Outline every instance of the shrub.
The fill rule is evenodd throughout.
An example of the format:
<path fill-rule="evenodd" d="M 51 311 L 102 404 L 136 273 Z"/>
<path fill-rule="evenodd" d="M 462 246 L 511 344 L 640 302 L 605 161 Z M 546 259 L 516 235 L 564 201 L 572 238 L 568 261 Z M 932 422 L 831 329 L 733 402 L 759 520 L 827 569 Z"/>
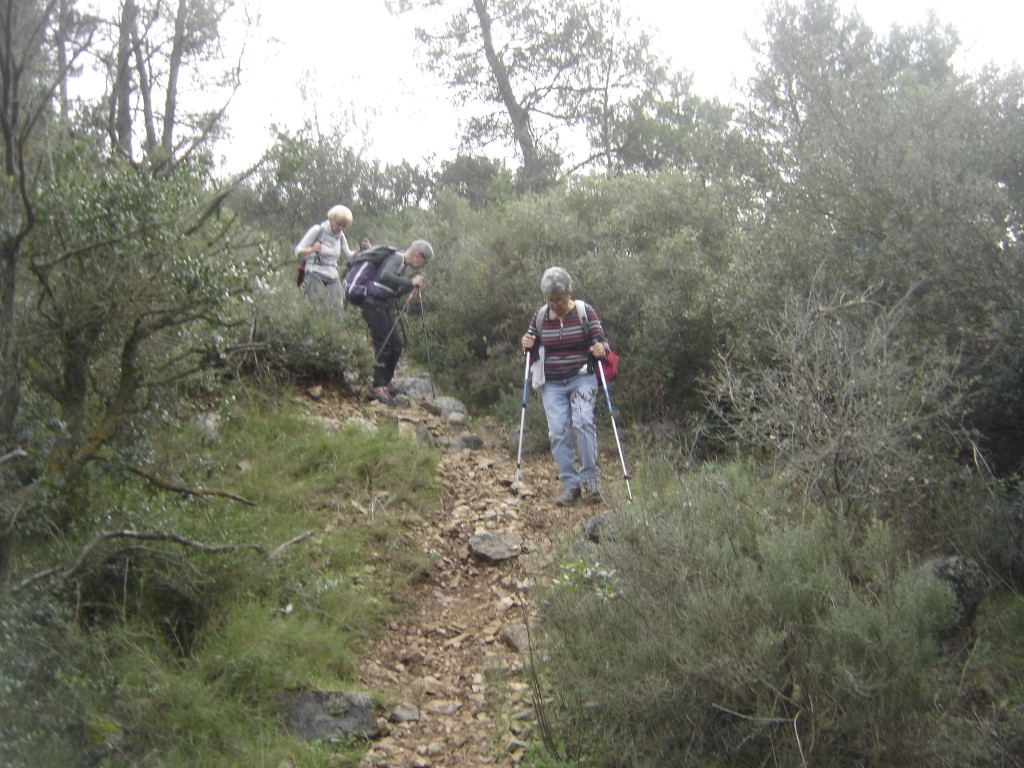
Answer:
<path fill-rule="evenodd" d="M 791 299 L 767 329 L 766 359 L 722 356 L 708 396 L 731 449 L 766 459 L 776 471 L 788 475 L 809 500 L 851 519 L 869 520 L 874 514 L 925 529 L 935 522 L 928 517 L 936 506 L 955 496 L 950 479 L 963 476 L 957 459 L 961 397 L 955 382 L 956 357 L 938 346 L 914 344 L 900 334 L 901 310 L 881 308 L 866 295 L 853 298 L 816 296 Z"/>
<path fill-rule="evenodd" d="M 101 662 L 96 649 L 90 647 L 83 636 L 72 631 L 72 609 L 51 596 L 32 592 L 17 599 L 5 593 L 0 594 L 0 764 L 12 768 L 61 765 L 69 768 L 96 764 L 98 745 L 90 743 L 84 724 L 91 709 L 102 707 L 111 683 L 98 673 Z"/>
<path fill-rule="evenodd" d="M 816 509 L 790 514 L 783 500 L 769 497 L 743 467 L 707 468 L 676 488 L 666 486 L 636 511 L 620 510 L 610 535 L 598 546 L 590 572 L 604 574 L 603 580 L 560 579 L 546 603 L 547 661 L 540 670 L 556 694 L 564 744 L 583 744 L 602 766 L 917 764 L 925 747 L 921 737 L 931 709 L 935 630 L 953 615 L 956 603 L 950 588 L 907 564 L 888 526 L 878 523 L 858 537 Z"/>
<path fill-rule="evenodd" d="M 372 364 L 372 347 L 369 343 L 366 326 L 358 309 L 348 306 L 339 315 L 316 311 L 297 289 L 269 290 L 258 295 L 248 335 L 239 346 L 240 366 L 243 371 L 266 376 L 276 380 L 330 383 L 352 388 L 368 377 Z"/>
<path fill-rule="evenodd" d="M 694 380 L 707 369 L 732 304 L 715 290 L 715 276 L 728 265 L 730 250 L 728 219 L 718 190 L 705 187 L 681 173 L 665 173 L 653 179 L 638 177 L 577 179 L 568 190 L 516 199 L 495 207 L 487 216 L 461 215 L 465 226 L 451 253 L 429 267 L 433 363 L 458 386 L 458 395 L 474 405 L 493 405 L 522 381 L 519 340 L 543 300 L 538 283 L 546 267 L 561 265 L 573 275 L 575 296 L 591 303 L 601 316 L 608 336 L 627 362 L 616 385 L 622 408 L 633 419 L 677 417 L 696 404 Z"/>

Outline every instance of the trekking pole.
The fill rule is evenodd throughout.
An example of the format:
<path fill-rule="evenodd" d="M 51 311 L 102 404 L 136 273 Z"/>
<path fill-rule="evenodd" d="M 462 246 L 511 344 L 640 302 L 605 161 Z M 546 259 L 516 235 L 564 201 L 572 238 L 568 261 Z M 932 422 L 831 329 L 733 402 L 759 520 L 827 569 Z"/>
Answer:
<path fill-rule="evenodd" d="M 421 321 L 428 367 L 428 375 L 430 379 L 432 398 L 436 398 L 434 386 L 427 333 L 425 321 L 425 316 L 421 290 L 417 292 L 419 298 L 419 302 Z"/>
<path fill-rule="evenodd" d="M 522 451 L 526 409 L 528 398 L 529 372 L 530 365 L 530 350 L 526 350 L 523 386 L 521 404 L 522 408 L 519 432 L 519 441 L 518 445 L 516 469 L 513 488 L 517 490 L 520 482 L 520 475 Z"/>
<path fill-rule="evenodd" d="M 600 378 L 606 401 L 620 458 L 629 501 L 633 502 L 629 481 L 629 476 L 619 435 L 615 419 L 611 400 L 603 367 L 598 359 L 596 366 L 600 373 Z"/>

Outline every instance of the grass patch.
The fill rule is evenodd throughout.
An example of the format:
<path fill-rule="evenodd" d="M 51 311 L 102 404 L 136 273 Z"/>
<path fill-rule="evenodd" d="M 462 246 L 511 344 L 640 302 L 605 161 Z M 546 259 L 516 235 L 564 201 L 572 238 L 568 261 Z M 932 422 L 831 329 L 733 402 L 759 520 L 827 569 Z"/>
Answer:
<path fill-rule="evenodd" d="M 411 546 L 402 521 L 418 508 L 439 503 L 434 477 L 437 452 L 385 425 L 375 432 L 325 422 L 306 399 L 287 391 L 277 394 L 241 388 L 218 403 L 219 435 L 210 441 L 183 416 L 151 439 L 150 467 L 181 485 L 227 492 L 253 502 L 252 506 L 218 495 L 180 496 L 108 471 L 93 482 L 93 515 L 57 546 L 27 541 L 20 563 L 35 568 L 73 559 L 100 530 L 145 532 L 174 538 L 98 540 L 71 595 L 17 596 L 5 596 L 5 610 L 31 614 L 41 601 L 55 610 L 47 622 L 6 622 L 0 650 L 37 663 L 0 665 L 0 683 L 26 701 L 40 701 L 39 708 L 0 706 L 0 715 L 12 715 L 2 734 L 24 731 L 35 711 L 51 713 L 26 737 L 0 748 L 3 765 L 278 766 L 287 758 L 308 766 L 357 764 L 363 745 L 307 745 L 285 731 L 279 710 L 282 691 L 297 689 L 358 690 L 357 665 L 368 644 L 402 605 L 407 583 L 421 574 L 429 558 Z M 66 597 L 76 608 L 60 612 Z"/>

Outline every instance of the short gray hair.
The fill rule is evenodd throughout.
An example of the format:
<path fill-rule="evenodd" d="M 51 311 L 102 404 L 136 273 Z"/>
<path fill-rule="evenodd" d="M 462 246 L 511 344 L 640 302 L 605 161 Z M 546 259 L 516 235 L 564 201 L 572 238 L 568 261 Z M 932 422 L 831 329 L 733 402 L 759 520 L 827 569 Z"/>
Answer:
<path fill-rule="evenodd" d="M 422 255 L 425 262 L 429 261 L 433 256 L 433 249 L 431 245 L 428 241 L 421 239 L 417 239 L 408 247 L 408 252 L 413 253 L 418 253 Z"/>
<path fill-rule="evenodd" d="M 542 294 L 546 297 L 558 293 L 568 293 L 572 291 L 572 278 L 566 270 L 560 267 L 551 267 L 544 272 L 541 281 L 541 288 Z"/>

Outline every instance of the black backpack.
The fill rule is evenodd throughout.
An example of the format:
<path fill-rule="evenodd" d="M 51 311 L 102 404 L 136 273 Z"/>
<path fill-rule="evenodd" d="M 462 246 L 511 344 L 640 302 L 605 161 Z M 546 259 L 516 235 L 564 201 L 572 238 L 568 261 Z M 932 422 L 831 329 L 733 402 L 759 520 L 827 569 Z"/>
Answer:
<path fill-rule="evenodd" d="M 394 289 L 381 283 L 376 280 L 377 273 L 384 260 L 398 251 L 388 246 L 376 246 L 355 257 L 349 266 L 342 283 L 344 296 L 347 301 L 355 305 L 361 305 L 367 296 L 385 299 L 393 298 L 396 294 Z"/>

